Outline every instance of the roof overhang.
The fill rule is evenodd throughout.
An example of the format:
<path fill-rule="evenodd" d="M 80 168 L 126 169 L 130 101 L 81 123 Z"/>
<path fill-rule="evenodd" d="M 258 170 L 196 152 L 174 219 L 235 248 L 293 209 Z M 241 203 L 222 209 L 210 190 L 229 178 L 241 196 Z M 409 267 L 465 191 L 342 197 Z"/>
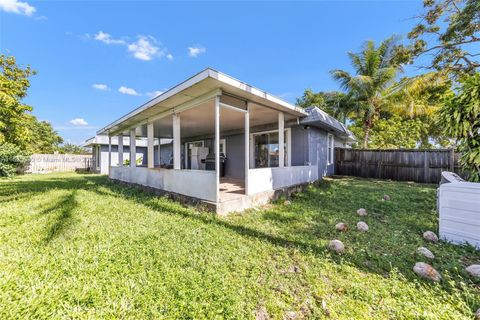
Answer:
<path fill-rule="evenodd" d="M 310 107 L 305 110 L 308 112 L 308 116 L 300 120 L 300 124 L 305 125 L 317 127 L 331 132 L 337 135 L 346 138 L 350 142 L 356 141 L 355 137 L 351 131 L 347 129 L 345 125 L 319 108 L 317 107 Z"/>
<path fill-rule="evenodd" d="M 208 68 L 201 72 L 163 93 L 98 131 L 97 134 L 118 134 L 135 126 L 143 124 L 163 113 L 170 112 L 175 113 L 175 108 L 183 104 L 203 96 L 206 96 L 215 91 L 228 94 L 253 103 L 290 114 L 296 117 L 304 117 L 308 115 L 303 109 L 293 105 L 277 97 L 215 70 Z"/>
<path fill-rule="evenodd" d="M 109 139 L 107 135 L 97 135 L 88 139 L 82 144 L 82 147 L 92 147 L 96 145 L 109 145 Z M 147 147 L 147 139 L 142 139 L 136 138 L 136 146 L 141 147 Z M 113 146 L 118 145 L 118 137 L 114 136 L 110 139 L 110 144 Z M 123 136 L 123 145 L 128 146 L 130 143 L 130 136 Z M 171 143 L 171 139 L 164 139 L 160 139 L 160 144 L 162 145 Z M 158 145 L 158 139 L 154 139 L 154 146 Z"/>

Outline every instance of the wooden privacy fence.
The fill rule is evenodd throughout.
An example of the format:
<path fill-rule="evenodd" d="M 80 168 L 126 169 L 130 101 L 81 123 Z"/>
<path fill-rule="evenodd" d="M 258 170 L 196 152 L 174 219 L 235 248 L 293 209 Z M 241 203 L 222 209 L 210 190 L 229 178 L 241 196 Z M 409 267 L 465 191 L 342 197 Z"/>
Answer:
<path fill-rule="evenodd" d="M 92 164 L 92 155 L 82 155 L 60 154 L 33 154 L 30 159 L 25 171 L 27 173 L 37 173 L 60 172 L 65 172 L 79 170 L 87 170 L 91 168 Z"/>
<path fill-rule="evenodd" d="M 438 183 L 441 179 L 441 171 L 447 171 L 458 172 L 458 155 L 454 153 L 453 149 L 430 149 L 426 150 L 408 149 L 371 150 L 365 149 L 335 148 L 335 173 L 339 175 L 355 176 L 368 178 L 389 179 L 400 181 L 411 181 L 427 183 Z"/>

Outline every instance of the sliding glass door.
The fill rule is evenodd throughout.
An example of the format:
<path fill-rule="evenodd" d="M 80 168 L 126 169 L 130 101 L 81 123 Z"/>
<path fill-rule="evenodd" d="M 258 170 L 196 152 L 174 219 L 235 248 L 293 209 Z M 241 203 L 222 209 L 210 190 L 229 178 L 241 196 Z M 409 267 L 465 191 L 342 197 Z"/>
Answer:
<path fill-rule="evenodd" d="M 254 148 L 253 147 L 254 155 L 253 153 L 254 161 L 254 167 L 256 168 L 279 167 L 279 143 L 278 130 L 274 131 L 262 132 L 252 134 L 252 141 Z M 285 165 L 288 165 L 289 146 L 288 145 L 290 131 L 287 129 L 285 132 L 285 141 L 284 145 Z"/>

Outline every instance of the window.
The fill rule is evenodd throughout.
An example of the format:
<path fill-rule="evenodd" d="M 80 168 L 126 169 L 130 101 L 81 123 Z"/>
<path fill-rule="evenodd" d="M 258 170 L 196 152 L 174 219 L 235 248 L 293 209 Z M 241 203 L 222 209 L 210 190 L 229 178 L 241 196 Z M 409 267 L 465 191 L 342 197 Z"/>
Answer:
<path fill-rule="evenodd" d="M 254 168 L 279 167 L 279 139 L 278 130 L 274 130 L 272 131 L 255 133 L 251 135 L 251 142 L 253 145 L 253 154 L 250 156 L 253 157 L 253 162 Z M 290 141 L 290 129 L 286 129 L 284 136 L 284 165 L 289 167 L 290 163 L 289 161 Z"/>
<path fill-rule="evenodd" d="M 220 139 L 220 143 L 219 147 L 220 151 L 220 155 L 222 155 L 222 154 L 226 156 L 226 139 Z"/>
<path fill-rule="evenodd" d="M 328 134 L 327 137 L 327 163 L 330 164 L 328 165 L 333 164 L 334 156 L 334 137 L 332 134 Z"/>

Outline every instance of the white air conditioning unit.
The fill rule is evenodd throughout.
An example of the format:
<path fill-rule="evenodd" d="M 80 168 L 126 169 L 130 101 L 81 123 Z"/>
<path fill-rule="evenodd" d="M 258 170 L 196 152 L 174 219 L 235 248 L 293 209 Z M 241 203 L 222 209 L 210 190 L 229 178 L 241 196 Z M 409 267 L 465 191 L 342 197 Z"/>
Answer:
<path fill-rule="evenodd" d="M 466 182 L 457 175 L 450 172 L 443 172 L 439 188 L 437 193 L 438 197 L 439 223 L 439 232 L 440 238 L 456 244 L 461 244 L 468 243 L 480 249 L 480 183 Z"/>

